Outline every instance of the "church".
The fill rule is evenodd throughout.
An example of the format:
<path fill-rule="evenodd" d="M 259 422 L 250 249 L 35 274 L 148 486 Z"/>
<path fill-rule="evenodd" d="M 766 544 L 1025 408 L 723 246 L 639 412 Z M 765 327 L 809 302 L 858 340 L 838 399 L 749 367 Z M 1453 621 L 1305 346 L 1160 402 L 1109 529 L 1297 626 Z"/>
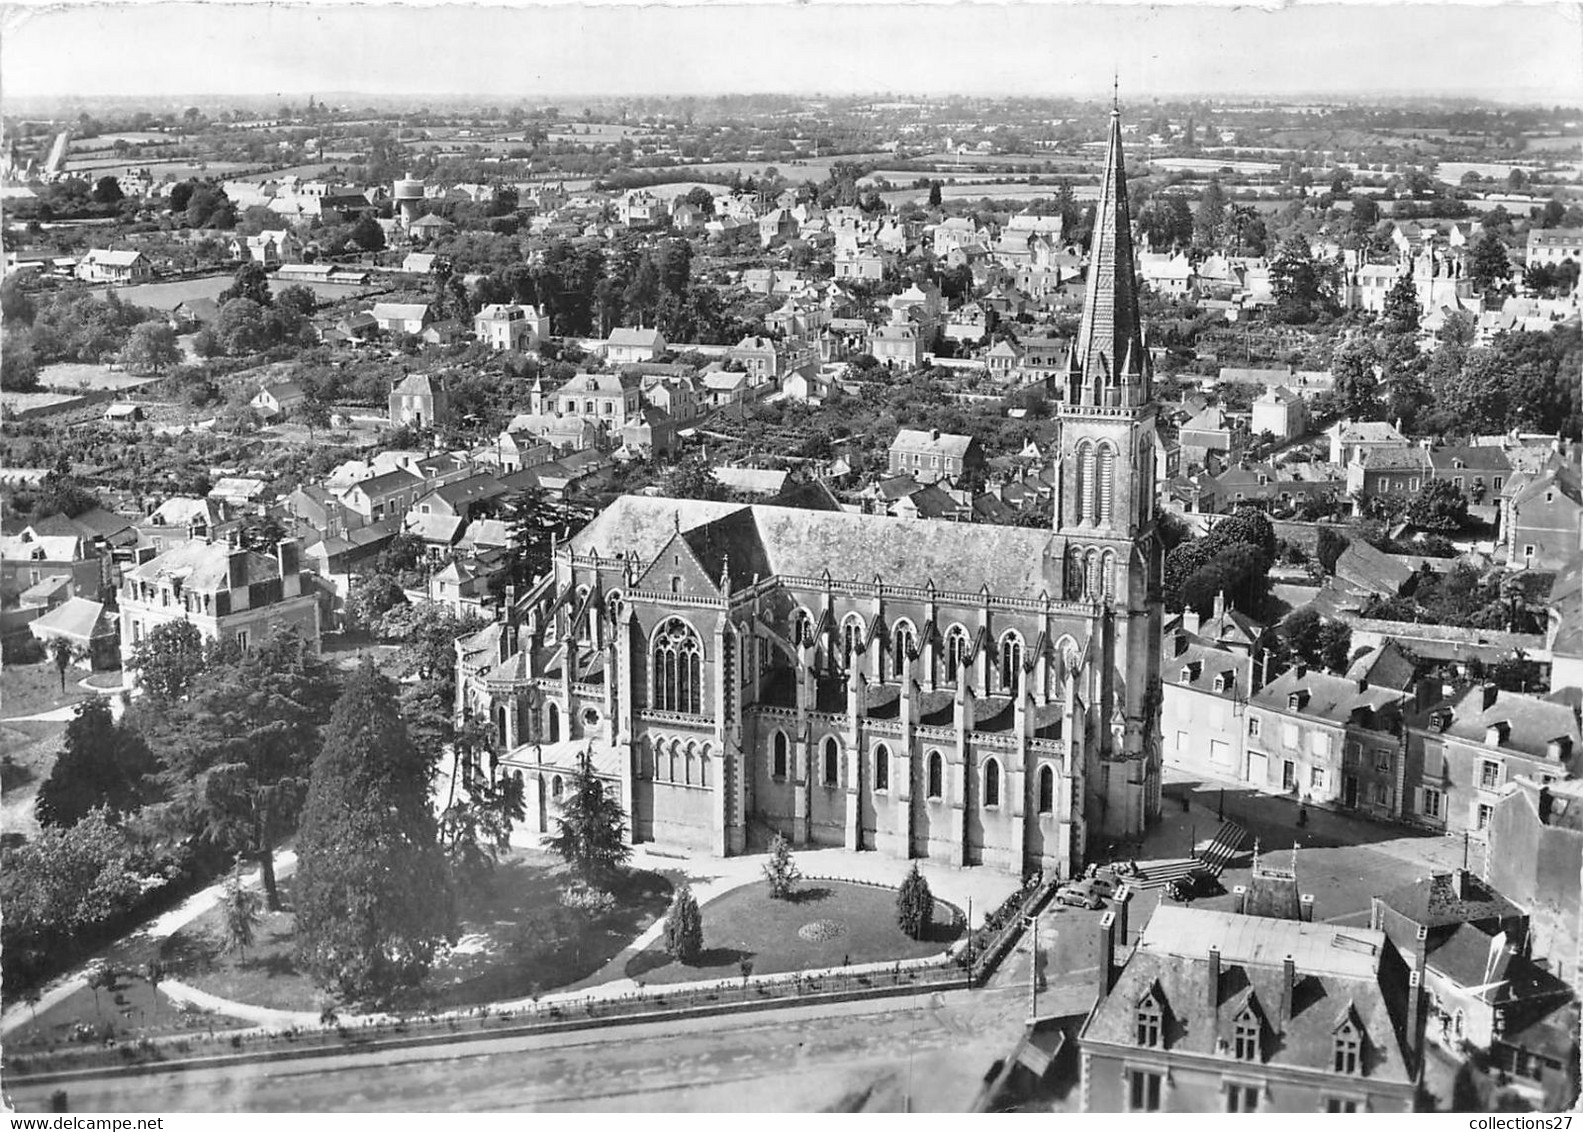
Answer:
<path fill-rule="evenodd" d="M 1052 529 L 1038 530 L 780 507 L 624 496 L 555 551 L 553 570 L 528 593 L 510 595 L 500 620 L 457 642 L 458 710 L 490 721 L 506 770 L 525 784 L 528 844 L 553 829 L 558 801 L 584 756 L 622 803 L 631 839 L 725 856 L 761 847 L 778 831 L 796 846 L 830 846 L 1011 871 L 1080 872 L 1090 845 L 1141 838 L 1160 809 L 1161 546 L 1155 530 L 1155 413 L 1151 368 L 1141 329 L 1119 116 L 1113 114 L 1079 332 L 1061 376 L 1058 480 Z"/>

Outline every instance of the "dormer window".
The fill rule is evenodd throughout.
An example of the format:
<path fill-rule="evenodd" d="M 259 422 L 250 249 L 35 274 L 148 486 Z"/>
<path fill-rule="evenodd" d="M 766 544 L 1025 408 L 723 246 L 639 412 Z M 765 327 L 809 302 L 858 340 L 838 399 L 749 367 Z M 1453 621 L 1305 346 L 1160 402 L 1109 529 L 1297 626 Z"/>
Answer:
<path fill-rule="evenodd" d="M 1235 1020 L 1234 1031 L 1233 1052 L 1237 1060 L 1254 1062 L 1260 1060 L 1260 1026 L 1258 1016 L 1250 1009 L 1244 1009 Z"/>
<path fill-rule="evenodd" d="M 1159 1048 L 1162 1043 L 1162 1010 L 1158 1001 L 1151 993 L 1138 1004 L 1136 1019 L 1137 1027 L 1137 1045 L 1149 1048 Z"/>
<path fill-rule="evenodd" d="M 1429 727 L 1432 732 L 1443 732 L 1450 722 L 1450 718 L 1449 713 L 1443 710 L 1438 710 L 1431 713 L 1429 717 Z"/>
<path fill-rule="evenodd" d="M 1288 708 L 1292 711 L 1300 711 L 1305 707 L 1308 700 L 1308 692 L 1305 690 L 1298 690 L 1288 694 Z"/>
<path fill-rule="evenodd" d="M 1361 1054 L 1362 1044 L 1361 1035 L 1354 1023 L 1349 1019 L 1336 1031 L 1334 1050 L 1334 1072 L 1356 1075 L 1361 1072 Z"/>
<path fill-rule="evenodd" d="M 1180 683 L 1185 684 L 1191 683 L 1194 677 L 1193 669 L 1191 665 L 1184 665 L 1180 671 Z"/>

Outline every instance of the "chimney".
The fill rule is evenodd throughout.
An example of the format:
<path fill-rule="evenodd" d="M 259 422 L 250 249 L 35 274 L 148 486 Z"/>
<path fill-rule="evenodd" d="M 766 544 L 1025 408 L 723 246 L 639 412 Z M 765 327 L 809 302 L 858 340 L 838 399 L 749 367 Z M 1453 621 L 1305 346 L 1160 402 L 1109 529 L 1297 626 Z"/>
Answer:
<path fill-rule="evenodd" d="M 276 558 L 282 581 L 297 575 L 300 571 L 298 547 L 295 539 L 286 538 L 279 541 L 276 546 Z"/>
<path fill-rule="evenodd" d="M 227 555 L 228 577 L 228 590 L 238 590 L 246 587 L 246 564 L 248 552 L 237 547 L 233 544 Z"/>
<path fill-rule="evenodd" d="M 1416 956 L 1414 969 L 1410 971 L 1405 1032 L 1405 1041 L 1411 1067 L 1420 1056 L 1424 1031 L 1423 1004 L 1423 989 L 1425 952 L 1420 948 Z"/>
<path fill-rule="evenodd" d="M 1482 686 L 1481 693 L 1481 710 L 1488 710 L 1494 706 L 1497 701 L 1499 691 L 1498 686 L 1492 683 L 1488 683 Z"/>
<path fill-rule="evenodd" d="M 1179 628 L 1174 635 L 1173 652 L 1173 656 L 1180 656 L 1186 651 L 1188 643 L 1187 638 L 1187 634 L 1184 629 Z"/>
<path fill-rule="evenodd" d="M 1182 625 L 1186 632 L 1196 634 L 1199 630 L 1201 622 L 1200 616 L 1195 608 L 1185 608 L 1182 617 Z"/>
<path fill-rule="evenodd" d="M 1307 672 L 1307 668 L 1306 664 L 1300 662 L 1295 665 L 1294 672 L 1296 678 L 1300 680 L 1306 677 Z"/>
<path fill-rule="evenodd" d="M 1113 970 L 1115 955 L 1115 942 L 1114 935 L 1115 913 L 1108 910 L 1102 917 L 1098 925 L 1098 959 L 1097 998 L 1101 1000 L 1108 995 L 1112 985 Z"/>
<path fill-rule="evenodd" d="M 1537 807 L 1539 820 L 1543 824 L 1547 824 L 1553 807 L 1553 796 L 1548 786 L 1541 786 L 1538 795 Z"/>
<path fill-rule="evenodd" d="M 1315 898 L 1313 893 L 1302 893 L 1300 899 L 1299 918 L 1301 922 L 1310 923 L 1314 921 Z"/>
<path fill-rule="evenodd" d="M 1280 1029 L 1284 1032 L 1285 1026 L 1292 1019 L 1293 996 L 1296 979 L 1295 960 L 1289 953 L 1284 957 L 1282 965 L 1282 975 L 1279 987 L 1278 1015 L 1277 1020 Z"/>
<path fill-rule="evenodd" d="M 1134 893 L 1133 887 L 1125 883 L 1112 901 L 1112 912 L 1116 919 L 1116 925 L 1115 932 L 1117 940 L 1122 948 L 1126 949 L 1129 930 L 1129 906 Z"/>
<path fill-rule="evenodd" d="M 1233 887 L 1234 907 L 1235 914 L 1241 915 L 1246 914 L 1246 907 L 1248 890 L 1246 885 L 1238 884 Z"/>
<path fill-rule="evenodd" d="M 1468 875 L 1466 870 L 1462 868 L 1455 868 L 1451 875 L 1453 892 L 1457 900 L 1467 900 L 1467 885 Z"/>
<path fill-rule="evenodd" d="M 1211 945 L 1208 951 L 1208 966 L 1207 989 L 1212 1032 L 1218 1034 L 1219 1026 L 1219 1012 L 1221 993 L 1221 954 L 1217 945 Z"/>

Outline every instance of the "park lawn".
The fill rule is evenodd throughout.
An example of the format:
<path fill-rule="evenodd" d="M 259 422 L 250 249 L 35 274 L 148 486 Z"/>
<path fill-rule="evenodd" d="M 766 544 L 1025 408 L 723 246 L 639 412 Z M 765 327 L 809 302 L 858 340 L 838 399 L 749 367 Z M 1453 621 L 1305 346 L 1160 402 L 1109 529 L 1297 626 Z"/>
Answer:
<path fill-rule="evenodd" d="M 684 965 L 667 956 L 659 939 L 628 962 L 625 974 L 646 984 L 663 984 L 742 976 L 742 962 L 752 962 L 752 974 L 761 975 L 940 955 L 962 933 L 962 917 L 956 908 L 936 899 L 932 929 L 920 941 L 909 938 L 896 924 L 896 889 L 834 881 L 806 882 L 791 900 L 773 900 L 765 884 L 750 884 L 727 893 L 703 905 L 704 948 L 696 964 Z M 809 939 L 799 934 L 801 928 L 817 921 L 830 921 L 840 932 L 827 939 Z"/>
<path fill-rule="evenodd" d="M 50 659 L 24 665 L 6 664 L 0 671 L 0 715 L 7 719 L 34 715 L 69 706 L 88 698 L 88 694 L 77 686 L 88 673 L 72 664 L 65 673 L 65 691 L 61 690 L 61 674 Z"/>
<path fill-rule="evenodd" d="M 471 890 L 458 893 L 458 943 L 435 962 L 424 985 L 389 1005 L 394 1009 L 444 1010 L 538 995 L 574 983 L 597 971 L 663 914 L 671 895 L 672 883 L 661 874 L 634 870 L 610 888 L 617 899 L 617 913 L 599 925 L 575 924 L 544 914 L 558 908 L 559 891 L 574 879 L 560 859 L 541 852 L 515 849 Z M 262 914 L 253 944 L 244 955 L 224 949 L 222 909 L 211 909 L 163 943 L 161 955 L 173 978 L 225 999 L 276 1009 L 318 1011 L 333 998 L 296 965 L 295 919 L 290 909 L 291 880 L 280 882 L 284 912 Z M 536 932 L 529 925 L 553 925 L 548 932 Z"/>
<path fill-rule="evenodd" d="M 80 988 L 61 1001 L 35 1013 L 31 1019 L 6 1037 L 7 1055 L 38 1053 L 74 1043 L 90 1043 L 102 1040 L 108 1030 L 116 1041 L 127 1042 L 141 1037 L 231 1029 L 246 1025 L 240 1020 L 172 1002 L 162 993 L 158 993 L 138 971 L 118 966 L 115 986 L 111 989 Z"/>

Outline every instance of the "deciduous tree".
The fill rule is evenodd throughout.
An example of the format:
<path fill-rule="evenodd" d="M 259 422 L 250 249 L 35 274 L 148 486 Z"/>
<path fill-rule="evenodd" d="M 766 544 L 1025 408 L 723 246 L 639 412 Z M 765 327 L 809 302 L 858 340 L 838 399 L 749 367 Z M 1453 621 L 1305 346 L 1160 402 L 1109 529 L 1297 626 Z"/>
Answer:
<path fill-rule="evenodd" d="M 40 785 L 35 810 L 42 826 L 73 825 L 101 806 L 113 814 L 126 814 L 139 808 L 153 793 L 146 779 L 157 770 L 152 756 L 140 733 L 113 719 L 105 698 L 96 696 L 80 703 L 65 730 L 62 749 L 47 779 Z"/>

